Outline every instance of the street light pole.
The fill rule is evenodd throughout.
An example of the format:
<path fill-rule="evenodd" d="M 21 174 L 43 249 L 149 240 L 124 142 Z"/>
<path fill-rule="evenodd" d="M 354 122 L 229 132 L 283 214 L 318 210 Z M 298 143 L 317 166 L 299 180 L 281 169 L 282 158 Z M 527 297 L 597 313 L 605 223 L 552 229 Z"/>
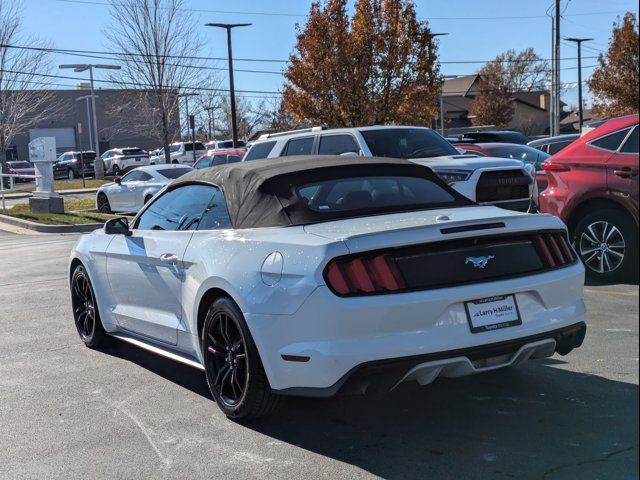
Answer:
<path fill-rule="evenodd" d="M 68 64 L 59 66 L 60 69 L 72 69 L 76 72 L 83 72 L 89 69 L 90 83 L 90 94 L 92 110 L 93 123 L 92 127 L 93 131 L 94 150 L 96 154 L 96 160 L 94 163 L 94 172 L 96 178 L 103 178 L 105 173 L 104 170 L 104 166 L 100 158 L 99 138 L 98 133 L 96 108 L 95 101 L 94 87 L 93 68 L 100 69 L 118 70 L 122 68 L 118 65 L 100 64 Z"/>
<path fill-rule="evenodd" d="M 582 42 L 594 40 L 591 38 L 578 38 L 572 37 L 570 38 L 566 38 L 567 41 L 573 42 L 577 44 L 578 75 L 578 98 L 579 108 L 578 106 L 579 114 L 579 132 L 582 133 L 583 121 L 583 111 L 582 88 L 581 58 L 581 46 Z"/>
<path fill-rule="evenodd" d="M 185 98 L 185 103 L 187 126 L 187 133 L 188 137 L 191 132 L 191 143 L 192 155 L 194 164 L 196 160 L 195 155 L 195 125 L 191 125 L 191 118 L 189 114 L 188 98 L 192 96 L 197 96 L 200 94 L 192 92 L 193 93 L 185 93 L 177 95 L 180 98 Z"/>
<path fill-rule="evenodd" d="M 250 23 L 234 24 L 212 23 L 207 23 L 206 26 L 216 27 L 225 29 L 227 33 L 228 61 L 229 73 L 229 80 L 230 96 L 231 110 L 232 138 L 233 148 L 237 148 L 238 137 L 237 130 L 236 105 L 234 84 L 233 65 L 232 45 L 231 36 L 231 32 L 232 28 L 250 26 Z"/>

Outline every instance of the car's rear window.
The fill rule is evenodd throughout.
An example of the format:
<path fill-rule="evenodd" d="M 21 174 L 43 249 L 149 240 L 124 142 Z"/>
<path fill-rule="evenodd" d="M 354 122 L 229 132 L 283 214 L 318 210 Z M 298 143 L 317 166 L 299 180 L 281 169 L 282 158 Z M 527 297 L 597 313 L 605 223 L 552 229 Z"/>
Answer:
<path fill-rule="evenodd" d="M 158 170 L 158 173 L 165 177 L 169 179 L 175 179 L 193 170 L 185 167 L 183 168 L 172 168 L 162 169 Z"/>
<path fill-rule="evenodd" d="M 386 128 L 362 130 L 360 132 L 364 138 L 373 156 L 409 159 L 427 158 L 432 157 L 458 155 L 459 153 L 448 141 L 432 130 L 425 128 L 413 128 L 399 127 L 397 128 Z"/>
<path fill-rule="evenodd" d="M 406 176 L 362 176 L 321 181 L 303 185 L 297 188 L 298 197 L 312 210 L 318 212 L 347 212 L 366 211 L 372 213 L 379 212 L 401 211 L 409 209 L 425 209 L 449 205 L 453 204 L 456 200 L 453 195 L 441 186 L 427 178 Z"/>
<path fill-rule="evenodd" d="M 123 149 L 122 152 L 123 155 L 143 155 L 147 153 L 147 152 L 141 149 L 137 148 L 130 148 L 128 149 Z"/>

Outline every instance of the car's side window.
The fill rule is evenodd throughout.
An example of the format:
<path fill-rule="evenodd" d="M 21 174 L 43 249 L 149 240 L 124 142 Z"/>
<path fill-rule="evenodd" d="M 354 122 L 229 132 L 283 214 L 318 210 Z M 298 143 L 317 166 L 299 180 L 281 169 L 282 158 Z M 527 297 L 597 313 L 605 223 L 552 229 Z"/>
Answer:
<path fill-rule="evenodd" d="M 186 185 L 167 192 L 155 200 L 141 215 L 138 220 L 135 228 L 141 230 L 152 230 L 175 231 L 193 230 L 197 229 L 202 215 L 210 204 L 216 190 L 213 186 L 201 185 Z"/>
<path fill-rule="evenodd" d="M 350 135 L 346 135 L 325 135 L 321 136 L 319 150 L 319 154 L 334 155 L 340 155 L 344 153 L 352 152 L 358 154 L 360 149 L 354 138 Z"/>
<path fill-rule="evenodd" d="M 152 179 L 153 177 L 149 174 L 145 172 L 141 171 L 140 170 L 139 175 L 138 181 L 148 181 Z"/>
<path fill-rule="evenodd" d="M 640 127 L 636 126 L 630 136 L 628 137 L 620 151 L 621 153 L 638 154 L 639 152 L 639 128 Z"/>
<path fill-rule="evenodd" d="M 286 146 L 284 151 L 283 156 L 306 155 L 311 154 L 312 152 L 314 137 L 307 137 L 303 138 L 300 138 L 289 140 Z"/>
<path fill-rule="evenodd" d="M 591 142 L 591 145 L 606 150 L 614 152 L 618 150 L 622 142 L 626 137 L 630 130 L 630 128 L 626 128 L 626 129 L 615 132 L 595 140 Z"/>
<path fill-rule="evenodd" d="M 121 181 L 123 183 L 138 181 L 140 180 L 140 173 L 142 172 L 135 171 L 131 171 L 124 176 Z"/>
<path fill-rule="evenodd" d="M 226 204 L 223 193 L 218 188 L 214 188 L 215 192 L 200 221 L 197 228 L 199 230 L 208 230 L 230 228 L 231 224 Z"/>
<path fill-rule="evenodd" d="M 244 159 L 246 161 L 257 160 L 267 158 L 275 145 L 276 145 L 276 141 L 271 141 L 269 142 L 257 143 L 250 149 Z"/>

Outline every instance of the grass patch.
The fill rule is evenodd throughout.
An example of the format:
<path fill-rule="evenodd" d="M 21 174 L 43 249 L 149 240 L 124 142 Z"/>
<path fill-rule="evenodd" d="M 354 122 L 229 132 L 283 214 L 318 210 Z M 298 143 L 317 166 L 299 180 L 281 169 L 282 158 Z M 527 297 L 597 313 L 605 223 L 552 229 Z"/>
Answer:
<path fill-rule="evenodd" d="M 116 215 L 101 214 L 94 211 L 95 207 L 95 201 L 92 197 L 85 199 L 64 199 L 65 209 L 65 214 L 47 214 L 43 213 L 35 214 L 30 212 L 28 203 L 20 203 L 5 211 L 1 212 L 6 215 L 43 224 L 52 225 L 63 225 L 80 224 L 103 223 L 107 220 L 116 217 Z"/>
<path fill-rule="evenodd" d="M 54 180 L 54 187 L 55 191 L 68 190 L 73 190 L 87 188 L 97 188 L 106 183 L 110 182 L 112 180 L 100 179 L 95 179 L 91 178 L 89 179 L 85 179 L 85 186 L 83 186 L 82 179 L 66 180 Z M 20 189 L 20 184 L 15 185 L 22 191 L 27 192 L 32 192 L 36 190 L 35 184 L 30 185 Z"/>

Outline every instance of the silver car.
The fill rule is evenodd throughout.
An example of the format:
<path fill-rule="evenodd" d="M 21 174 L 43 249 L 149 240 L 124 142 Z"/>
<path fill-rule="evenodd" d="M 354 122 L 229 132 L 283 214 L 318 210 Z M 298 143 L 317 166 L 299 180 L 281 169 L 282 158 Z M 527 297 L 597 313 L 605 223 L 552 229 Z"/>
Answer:
<path fill-rule="evenodd" d="M 178 164 L 170 165 L 165 164 L 140 167 L 129 172 L 121 178 L 117 177 L 113 182 L 102 185 L 96 195 L 96 206 L 99 212 L 103 213 L 120 212 L 136 212 L 159 191 L 173 180 L 193 170 L 192 167 Z"/>

